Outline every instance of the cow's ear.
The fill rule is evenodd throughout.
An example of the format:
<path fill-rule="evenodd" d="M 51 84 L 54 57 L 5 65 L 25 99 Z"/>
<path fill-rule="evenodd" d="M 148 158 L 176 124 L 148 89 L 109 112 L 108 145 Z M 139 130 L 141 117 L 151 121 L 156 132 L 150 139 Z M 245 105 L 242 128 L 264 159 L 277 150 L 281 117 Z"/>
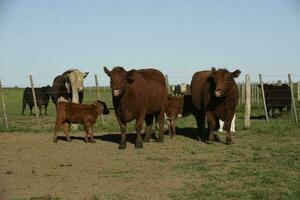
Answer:
<path fill-rule="evenodd" d="M 237 70 L 231 73 L 232 75 L 232 77 L 237 78 L 238 78 L 241 73 L 241 71 L 239 70 Z"/>
<path fill-rule="evenodd" d="M 84 78 L 86 78 L 89 73 L 90 72 L 85 72 L 84 74 Z"/>
<path fill-rule="evenodd" d="M 215 67 L 212 67 L 211 71 L 213 72 L 211 73 L 216 73 L 216 71 L 217 71 Z"/>
<path fill-rule="evenodd" d="M 130 82 L 130 84 L 134 82 L 134 73 L 137 71 L 135 70 L 131 70 L 127 72 L 127 80 L 129 84 Z"/>
<path fill-rule="evenodd" d="M 103 68 L 105 73 L 110 77 L 111 75 L 111 71 L 108 70 L 106 66 L 103 67 L 105 68 Z"/>

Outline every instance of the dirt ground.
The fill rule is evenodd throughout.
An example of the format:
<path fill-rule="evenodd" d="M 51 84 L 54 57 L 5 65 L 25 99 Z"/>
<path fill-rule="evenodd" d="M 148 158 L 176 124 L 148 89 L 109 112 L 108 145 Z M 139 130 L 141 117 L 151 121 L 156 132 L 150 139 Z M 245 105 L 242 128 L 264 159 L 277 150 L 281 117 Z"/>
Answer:
<path fill-rule="evenodd" d="M 0 200 L 62 200 L 137 199 L 170 199 L 174 200 L 197 199 L 298 199 L 299 191 L 299 146 L 300 142 L 298 132 L 286 134 L 254 134 L 246 131 L 240 132 L 233 137 L 235 145 L 226 145 L 221 142 L 208 145 L 195 139 L 193 129 L 177 129 L 181 134 L 172 139 L 165 135 L 165 143 L 158 143 L 154 141 L 144 144 L 144 149 L 134 149 L 135 134 L 128 134 L 127 150 L 118 150 L 120 134 L 96 134 L 96 144 L 86 144 L 83 140 L 83 133 L 72 133 L 73 139 L 71 143 L 64 141 L 62 136 L 57 144 L 52 143 L 52 133 L 0 133 Z M 221 141 L 225 142 L 225 134 L 219 134 Z"/>
<path fill-rule="evenodd" d="M 153 141 L 144 145 L 144 149 L 136 150 L 133 143 L 135 135 L 129 134 L 127 146 L 126 150 L 118 151 L 119 134 L 110 134 L 98 136 L 96 145 L 91 143 L 87 144 L 83 142 L 81 133 L 73 135 L 73 139 L 71 143 L 67 143 L 61 139 L 57 144 L 52 143 L 52 134 L 48 133 L 43 134 L 21 133 L 2 133 L 0 136 L 1 157 L 0 158 L 0 200 L 13 199 L 34 199 L 38 197 L 57 199 L 169 199 L 169 195 L 172 191 L 181 187 L 185 177 L 178 176 L 171 168 L 190 157 L 189 153 L 185 154 L 182 150 L 182 145 L 189 143 L 194 143 L 205 146 L 206 144 L 180 136 L 172 139 L 166 136 L 164 144 L 159 144 Z"/>

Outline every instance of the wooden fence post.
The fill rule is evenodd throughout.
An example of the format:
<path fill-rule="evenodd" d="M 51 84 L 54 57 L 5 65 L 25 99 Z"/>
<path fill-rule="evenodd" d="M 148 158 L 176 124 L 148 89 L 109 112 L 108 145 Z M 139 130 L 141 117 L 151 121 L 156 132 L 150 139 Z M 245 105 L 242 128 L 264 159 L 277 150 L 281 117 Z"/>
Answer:
<path fill-rule="evenodd" d="M 99 87 L 98 78 L 97 74 L 93 75 L 95 76 L 95 80 L 97 95 L 97 99 L 100 100 L 100 94 Z"/>
<path fill-rule="evenodd" d="M 269 126 L 269 118 L 267 110 L 266 102 L 265 97 L 264 89 L 263 85 L 262 76 L 263 75 L 259 74 L 260 85 L 261 87 L 261 91 L 263 102 L 265 112 L 266 120 L 267 125 Z"/>
<path fill-rule="evenodd" d="M 291 92 L 292 101 L 292 105 L 294 117 L 296 124 L 298 124 L 297 109 L 296 111 L 295 100 L 293 88 L 293 83 L 291 78 L 291 74 L 288 74 L 288 78 Z"/>
<path fill-rule="evenodd" d="M 98 77 L 96 73 L 95 75 L 95 79 L 96 87 L 97 95 L 97 99 L 100 100 L 100 93 L 99 86 Z M 101 115 L 101 121 L 103 127 L 104 125 L 104 118 L 102 113 Z"/>
<path fill-rule="evenodd" d="M 168 75 L 165 75 L 165 80 L 168 93 L 169 94 L 171 94 L 169 82 Z"/>
<path fill-rule="evenodd" d="M 243 81 L 241 86 L 242 96 L 242 104 L 246 103 L 245 102 L 245 85 Z"/>
<path fill-rule="evenodd" d="M 245 119 L 244 124 L 246 128 L 249 128 L 250 127 L 250 123 L 251 107 L 251 99 L 252 101 L 251 89 L 254 87 L 251 87 L 250 75 L 248 74 L 246 74 L 245 81 Z"/>
<path fill-rule="evenodd" d="M 33 82 L 32 75 L 29 75 L 30 83 L 31 85 L 33 98 L 34 102 L 35 110 L 36 114 L 37 122 L 38 129 L 40 129 L 40 122 L 38 109 L 37 104 L 35 91 Z"/>
<path fill-rule="evenodd" d="M 251 85 L 251 105 L 254 105 L 255 101 L 255 89 L 254 85 L 255 87 L 254 83 L 250 83 Z M 246 90 L 247 90 L 247 86 L 246 85 Z M 247 91 L 246 92 L 247 95 Z M 250 79 L 250 76 L 249 77 Z"/>
<path fill-rule="evenodd" d="M 257 105 L 260 105 L 260 93 L 258 87 L 259 83 L 257 83 L 256 86 L 257 94 L 256 92 L 257 98 Z"/>
<path fill-rule="evenodd" d="M 2 87 L 1 78 L 0 81 L 0 91 L 2 103 L 4 118 L 4 120 L 7 132 L 9 130 L 7 116 L 6 112 L 6 108 L 4 96 Z"/>
<path fill-rule="evenodd" d="M 300 101 L 300 81 L 298 81 L 297 86 L 297 96 L 298 96 L 297 100 Z"/>

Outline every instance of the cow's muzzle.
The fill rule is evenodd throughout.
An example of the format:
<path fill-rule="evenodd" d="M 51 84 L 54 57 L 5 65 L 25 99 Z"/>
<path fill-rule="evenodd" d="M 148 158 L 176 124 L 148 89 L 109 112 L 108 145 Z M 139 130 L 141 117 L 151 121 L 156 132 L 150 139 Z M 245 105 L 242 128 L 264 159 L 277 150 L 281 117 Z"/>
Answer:
<path fill-rule="evenodd" d="M 120 96 L 121 93 L 120 90 L 116 89 L 117 90 L 113 90 L 113 96 L 117 97 Z"/>
<path fill-rule="evenodd" d="M 219 90 L 215 90 L 215 96 L 217 97 L 221 97 L 221 91 Z"/>

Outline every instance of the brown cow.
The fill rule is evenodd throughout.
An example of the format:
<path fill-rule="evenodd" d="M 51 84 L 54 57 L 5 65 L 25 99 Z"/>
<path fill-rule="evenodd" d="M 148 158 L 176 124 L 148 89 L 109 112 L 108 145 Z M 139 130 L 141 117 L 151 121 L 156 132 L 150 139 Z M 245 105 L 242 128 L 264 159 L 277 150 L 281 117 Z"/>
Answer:
<path fill-rule="evenodd" d="M 177 119 L 180 115 L 185 116 L 191 114 L 191 106 L 192 108 L 191 100 L 191 96 L 189 95 L 179 96 L 175 96 L 169 95 L 168 98 L 166 105 L 165 111 L 167 120 L 169 121 L 169 134 L 172 137 L 176 135 L 176 121 Z"/>
<path fill-rule="evenodd" d="M 204 71 L 196 72 L 193 77 L 191 84 L 191 92 L 193 108 L 193 113 L 197 121 L 197 125 L 200 132 L 204 128 L 205 115 L 207 118 L 209 133 L 209 142 L 214 142 L 214 136 L 213 132 L 219 128 L 219 118 L 224 122 L 224 129 L 227 133 L 226 138 L 226 143 L 231 145 L 232 141 L 230 129 L 232 120 L 234 116 L 238 102 L 239 96 L 238 88 L 234 78 L 237 78 L 241 73 L 238 69 L 232 73 L 225 69 L 221 69 L 217 70 L 213 67 L 211 71 Z"/>
<path fill-rule="evenodd" d="M 119 123 L 121 131 L 121 141 L 118 149 L 126 149 L 126 137 L 127 127 L 126 123 L 136 119 L 135 129 L 137 133 L 137 137 L 135 147 L 138 148 L 143 148 L 143 142 L 141 132 L 144 119 L 146 123 L 146 129 L 145 142 L 149 142 L 151 138 L 153 119 L 156 118 L 159 124 L 159 134 L 157 142 L 163 142 L 164 135 L 163 133 L 164 111 L 164 105 L 167 99 L 167 90 L 164 75 L 159 71 L 155 69 L 149 69 L 133 70 L 127 71 L 121 67 L 116 67 L 109 71 L 105 66 L 104 69 L 105 73 L 110 77 L 110 81 L 112 92 L 112 96 L 116 117 Z"/>
<path fill-rule="evenodd" d="M 64 124 L 64 131 L 66 138 L 68 142 L 72 142 L 71 141 L 68 131 L 68 127 L 70 123 L 79 123 L 84 125 L 85 131 L 85 141 L 86 143 L 90 140 L 88 140 L 88 135 L 90 138 L 92 143 L 96 142 L 94 139 L 93 135 L 92 128 L 97 119 L 97 117 L 101 115 L 101 114 L 105 114 L 105 115 L 109 114 L 109 111 L 105 103 L 101 101 L 98 101 L 90 105 L 73 103 L 62 101 L 59 100 L 57 106 L 57 114 L 54 134 L 53 138 L 53 142 L 56 143 L 57 141 L 57 134 L 62 124 Z"/>

